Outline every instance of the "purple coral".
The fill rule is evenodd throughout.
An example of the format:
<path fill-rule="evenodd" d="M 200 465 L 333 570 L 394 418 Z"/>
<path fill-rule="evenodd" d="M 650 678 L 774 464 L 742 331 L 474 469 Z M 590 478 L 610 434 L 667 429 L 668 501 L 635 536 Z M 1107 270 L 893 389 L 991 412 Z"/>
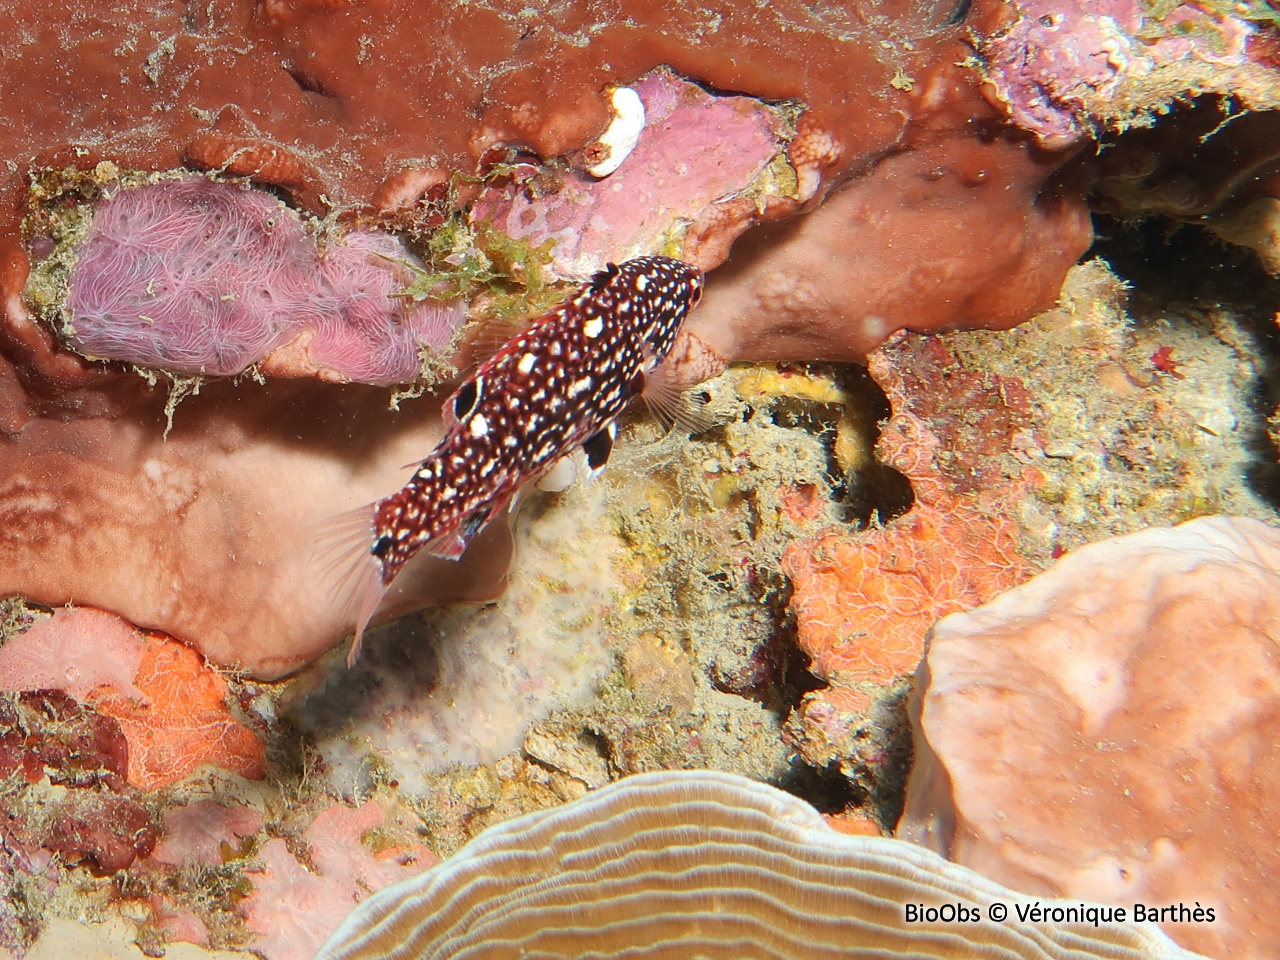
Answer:
<path fill-rule="evenodd" d="M 1159 67 L 1188 61 L 1233 66 L 1244 62 L 1247 39 L 1254 27 L 1241 20 L 1208 12 L 1191 5 L 1179 5 L 1163 18 L 1151 19 L 1139 0 L 1074 0 L 1065 4 L 1049 0 L 1018 0 L 1014 8 L 1021 16 L 985 44 L 988 81 L 1014 123 L 1037 134 L 1048 146 L 1065 146 L 1084 135 L 1090 124 L 1089 98 L 1111 98 L 1125 79 L 1149 76 Z"/>
<path fill-rule="evenodd" d="M 119 193 L 98 207 L 92 229 L 80 249 L 70 282 L 71 340 L 76 349 L 89 355 L 130 361 L 183 373 L 222 375 L 236 374 L 295 335 L 300 312 L 318 300 L 319 265 L 316 250 L 297 216 L 267 194 L 239 186 L 200 179 L 162 181 Z"/>
<path fill-rule="evenodd" d="M 367 382 L 392 382 L 412 380 L 420 368 L 419 347 L 426 346 L 439 353 L 447 348 L 464 318 L 460 302 L 452 307 L 410 301 L 395 295 L 413 282 L 409 270 L 398 262 L 413 259 L 398 239 L 388 234 L 371 231 L 355 231 L 328 247 L 321 272 L 333 303 L 316 327 L 316 335 L 309 348 L 314 361 L 343 372 L 349 379 Z"/>
<path fill-rule="evenodd" d="M 384 384 L 412 379 L 419 372 L 418 347 L 447 347 L 462 312 L 427 304 L 406 304 L 393 295 L 405 283 L 393 261 L 410 257 L 399 241 L 389 235 L 361 232 L 335 242 L 324 260 L 297 214 L 274 198 L 251 188 L 199 178 L 164 180 L 120 192 L 99 205 L 70 276 L 68 337 L 75 349 L 89 356 L 127 361 L 178 373 L 233 376 L 311 330 L 310 360 L 352 380 Z"/>

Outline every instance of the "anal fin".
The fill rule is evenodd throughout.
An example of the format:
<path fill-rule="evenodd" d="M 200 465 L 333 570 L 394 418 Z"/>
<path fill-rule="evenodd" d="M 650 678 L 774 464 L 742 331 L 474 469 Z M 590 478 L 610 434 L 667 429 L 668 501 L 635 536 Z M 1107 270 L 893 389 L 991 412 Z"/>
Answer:
<path fill-rule="evenodd" d="M 456 561 L 462 557 L 473 538 L 482 530 L 505 508 L 510 497 L 509 494 L 493 501 L 463 518 L 461 522 L 450 530 L 426 542 L 421 551 L 435 557 Z"/>
<path fill-rule="evenodd" d="M 617 428 L 615 421 L 610 421 L 605 427 L 586 440 L 582 446 L 588 470 L 591 476 L 596 476 L 603 470 L 608 461 L 616 438 Z"/>

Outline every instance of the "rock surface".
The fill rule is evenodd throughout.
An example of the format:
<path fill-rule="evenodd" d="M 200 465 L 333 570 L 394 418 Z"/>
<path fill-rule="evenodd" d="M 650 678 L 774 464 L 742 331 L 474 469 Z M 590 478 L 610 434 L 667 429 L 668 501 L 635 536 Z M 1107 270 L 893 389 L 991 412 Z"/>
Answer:
<path fill-rule="evenodd" d="M 1025 893 L 1130 905 L 1214 907 L 1214 922 L 1169 921 L 1164 928 L 1183 945 L 1216 957 L 1266 958 L 1280 951 L 1278 807 L 1280 775 L 1280 532 L 1250 518 L 1209 517 L 1082 547 L 1060 560 L 1052 569 L 975 610 L 946 617 L 934 629 L 920 674 L 914 714 L 917 752 L 900 833 Z"/>

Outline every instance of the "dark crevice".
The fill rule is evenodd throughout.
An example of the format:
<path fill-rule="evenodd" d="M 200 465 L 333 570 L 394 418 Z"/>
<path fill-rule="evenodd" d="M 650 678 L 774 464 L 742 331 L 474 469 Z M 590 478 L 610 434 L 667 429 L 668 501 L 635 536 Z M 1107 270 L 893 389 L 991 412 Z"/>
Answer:
<path fill-rule="evenodd" d="M 302 91 L 316 94 L 331 99 L 338 99 L 338 95 L 327 87 L 320 79 L 308 73 L 295 65 L 290 64 L 284 69 Z"/>
<path fill-rule="evenodd" d="M 868 793 L 844 775 L 835 761 L 824 768 L 818 768 L 796 761 L 782 779 L 774 785 L 808 803 L 824 814 L 836 814 L 862 806 L 868 799 Z"/>
<path fill-rule="evenodd" d="M 753 626 L 760 638 L 745 657 L 731 654 L 712 662 L 707 671 L 707 680 L 716 690 L 753 700 L 782 717 L 799 705 L 804 694 L 826 685 L 809 671 L 810 658 L 798 647 L 795 618 L 790 608 L 791 590 L 789 582 L 778 573 L 761 567 L 752 569 L 749 575 L 754 584 Z"/>
<path fill-rule="evenodd" d="M 1203 228 L 1157 217 L 1133 221 L 1095 214 L 1096 241 L 1089 254 L 1106 260 L 1114 272 L 1133 288 L 1131 312 L 1140 324 L 1144 316 L 1161 314 L 1170 304 L 1184 303 L 1202 311 L 1225 310 L 1236 317 L 1253 340 L 1259 375 L 1249 403 L 1256 419 L 1241 427 L 1248 430 L 1246 446 L 1254 460 L 1245 478 L 1252 492 L 1276 509 L 1280 509 L 1280 469 L 1276 449 L 1265 429 L 1280 402 L 1280 336 L 1275 319 L 1280 303 L 1280 280 L 1265 273 L 1252 250 L 1224 243 Z"/>
<path fill-rule="evenodd" d="M 886 395 L 864 367 L 858 365 L 794 364 L 796 372 L 820 372 L 831 376 L 841 384 L 847 397 L 848 409 L 840 404 L 793 397 L 779 397 L 770 409 L 771 420 L 778 426 L 805 430 L 823 443 L 826 455 L 825 475 L 834 501 L 840 505 L 842 521 L 864 528 L 874 522 L 885 523 L 907 513 L 915 502 L 909 479 L 898 471 L 878 461 L 857 465 L 847 472 L 841 466 L 835 450 L 838 427 L 843 416 L 850 416 L 857 430 L 870 432 L 872 424 L 882 425 L 893 413 Z"/>

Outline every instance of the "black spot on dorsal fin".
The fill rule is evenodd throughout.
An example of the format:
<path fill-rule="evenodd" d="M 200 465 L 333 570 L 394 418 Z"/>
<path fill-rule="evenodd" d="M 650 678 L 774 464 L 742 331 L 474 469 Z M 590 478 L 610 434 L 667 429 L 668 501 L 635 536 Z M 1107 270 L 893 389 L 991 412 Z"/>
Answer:
<path fill-rule="evenodd" d="M 462 420 L 469 414 L 476 404 L 478 397 L 477 387 L 474 380 L 467 380 L 458 391 L 454 399 L 453 412 L 456 419 Z"/>
<path fill-rule="evenodd" d="M 599 471 L 607 464 L 616 434 L 616 424 L 611 422 L 605 429 L 599 431 L 584 442 L 582 448 L 585 455 L 589 469 L 593 471 Z"/>
<path fill-rule="evenodd" d="M 610 262 L 601 270 L 596 272 L 592 277 L 590 281 L 590 290 L 593 292 L 598 292 L 611 280 L 620 274 L 620 269 L 617 264 Z"/>

